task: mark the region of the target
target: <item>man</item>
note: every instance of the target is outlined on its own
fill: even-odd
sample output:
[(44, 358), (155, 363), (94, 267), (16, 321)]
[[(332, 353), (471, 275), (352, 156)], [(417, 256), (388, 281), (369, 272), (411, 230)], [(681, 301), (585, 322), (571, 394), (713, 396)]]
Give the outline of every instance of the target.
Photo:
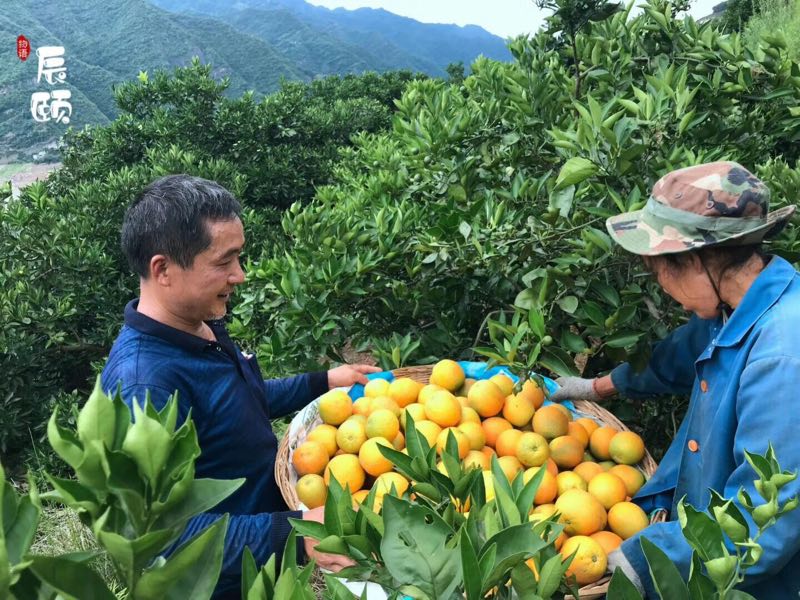
[[(147, 392), (155, 408), (162, 408), (170, 395), (178, 391), (179, 421), (185, 420), (190, 408), (202, 452), (196, 463), (196, 476), (222, 479), (247, 478), (242, 487), (208, 513), (191, 520), (180, 541), (184, 541), (227, 512), (231, 515), (225, 546), (223, 568), (214, 598), (239, 598), (241, 556), (246, 545), (261, 564), (273, 553), (281, 554), (290, 528), (288, 517), (322, 520), (321, 508), (303, 513), (287, 509), (273, 476), (278, 441), (271, 428), (269, 419), (291, 414), (331, 388), (367, 382), (365, 375), (380, 369), (365, 365), (341, 366), (326, 372), (309, 373), (283, 379), (264, 381), (255, 358), (240, 351), (228, 335), (222, 320), (234, 288), (246, 279), (239, 260), (245, 242), (239, 204), (230, 192), (214, 182), (182, 174), (160, 178), (145, 188), (126, 213), (122, 229), (122, 249), (132, 268), (140, 277), (140, 297), (125, 306), (125, 323), (113, 347), (101, 377), (104, 390), (113, 390), (120, 384), (125, 403), (144, 402)], [(335, 570), (345, 565), (344, 557), (315, 553), (313, 540), (303, 540), (306, 554), (314, 557), (321, 566)]]

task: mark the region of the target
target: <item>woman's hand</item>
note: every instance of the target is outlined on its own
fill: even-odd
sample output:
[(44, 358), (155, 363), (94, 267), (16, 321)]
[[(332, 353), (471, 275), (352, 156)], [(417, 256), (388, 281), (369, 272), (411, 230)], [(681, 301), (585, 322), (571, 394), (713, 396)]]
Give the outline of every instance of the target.
[(357, 383), (366, 384), (368, 381), (366, 374), (379, 372), (383, 370), (378, 367), (364, 364), (357, 364), (353, 365), (342, 365), (328, 371), (328, 385), (330, 390), (339, 387), (348, 387)]
[[(319, 567), (333, 572), (337, 572), (346, 567), (352, 566), (356, 564), (353, 560), (346, 556), (335, 554), (329, 554), (316, 551), (314, 548), (319, 542), (319, 540), (307, 537), (303, 538), (305, 552), (309, 560), (313, 559)], [(302, 516), (303, 520), (309, 520), (324, 523), (324, 505), (304, 512)]]

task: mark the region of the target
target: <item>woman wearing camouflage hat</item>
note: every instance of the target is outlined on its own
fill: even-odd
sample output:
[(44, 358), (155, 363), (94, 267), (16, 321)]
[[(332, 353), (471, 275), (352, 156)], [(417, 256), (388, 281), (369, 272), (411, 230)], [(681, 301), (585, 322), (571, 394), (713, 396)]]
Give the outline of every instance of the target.
[[(677, 394), (692, 395), (687, 413), (658, 470), (633, 499), (647, 511), (667, 509), (669, 521), (652, 525), (626, 541), (609, 558), (611, 566), (619, 566), (652, 597), (657, 597), (638, 538), (641, 534), (660, 547), (688, 578), (692, 552), (681, 532), (675, 508), (681, 497), (700, 511), (708, 507), (711, 488), (733, 501), (741, 486), (754, 498), (760, 497), (753, 485), (756, 474), (746, 461), (744, 451), (763, 454), (771, 442), (781, 465), (795, 471), (800, 463), (800, 436), (794, 413), (800, 387), (800, 299), (800, 274), (784, 259), (762, 253), (761, 241), (779, 232), (794, 212), (794, 205), (768, 213), (769, 192), (763, 182), (734, 162), (716, 162), (673, 171), (657, 182), (645, 209), (609, 218), (606, 225), (613, 239), (628, 251), (641, 255), (663, 290), (692, 314), (689, 322), (655, 345), (646, 370), (637, 373), (626, 363), (597, 379), (561, 378), (553, 400), (582, 399), (597, 401), (619, 393), (632, 398)], [(758, 539), (764, 551), (741, 588), (760, 599), (797, 598), (800, 587), (800, 510), (790, 512)], [(800, 478), (781, 490), (780, 504), (800, 493)]]

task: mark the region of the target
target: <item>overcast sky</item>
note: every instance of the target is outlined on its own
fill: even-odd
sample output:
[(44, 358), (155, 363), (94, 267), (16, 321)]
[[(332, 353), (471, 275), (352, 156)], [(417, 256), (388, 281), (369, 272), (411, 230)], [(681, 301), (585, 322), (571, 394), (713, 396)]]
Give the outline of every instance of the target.
[[(335, 8), (340, 7), (351, 9), (364, 7), (381, 8), (396, 14), (410, 17), (423, 22), (435, 23), (476, 24), (497, 35), (506, 37), (535, 32), (542, 22), (542, 13), (537, 9), (533, 0), (307, 0), (312, 4)], [(693, 0), (690, 12), (696, 19), (710, 14), (713, 6), (723, 0)]]

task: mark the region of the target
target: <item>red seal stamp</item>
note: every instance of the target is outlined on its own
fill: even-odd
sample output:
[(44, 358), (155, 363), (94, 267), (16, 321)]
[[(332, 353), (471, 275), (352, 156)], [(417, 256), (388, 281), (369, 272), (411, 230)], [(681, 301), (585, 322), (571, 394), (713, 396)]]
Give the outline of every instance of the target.
[(29, 57), (30, 53), (30, 43), (28, 39), (23, 35), (19, 35), (17, 39), (17, 55), (20, 60), (25, 61)]

